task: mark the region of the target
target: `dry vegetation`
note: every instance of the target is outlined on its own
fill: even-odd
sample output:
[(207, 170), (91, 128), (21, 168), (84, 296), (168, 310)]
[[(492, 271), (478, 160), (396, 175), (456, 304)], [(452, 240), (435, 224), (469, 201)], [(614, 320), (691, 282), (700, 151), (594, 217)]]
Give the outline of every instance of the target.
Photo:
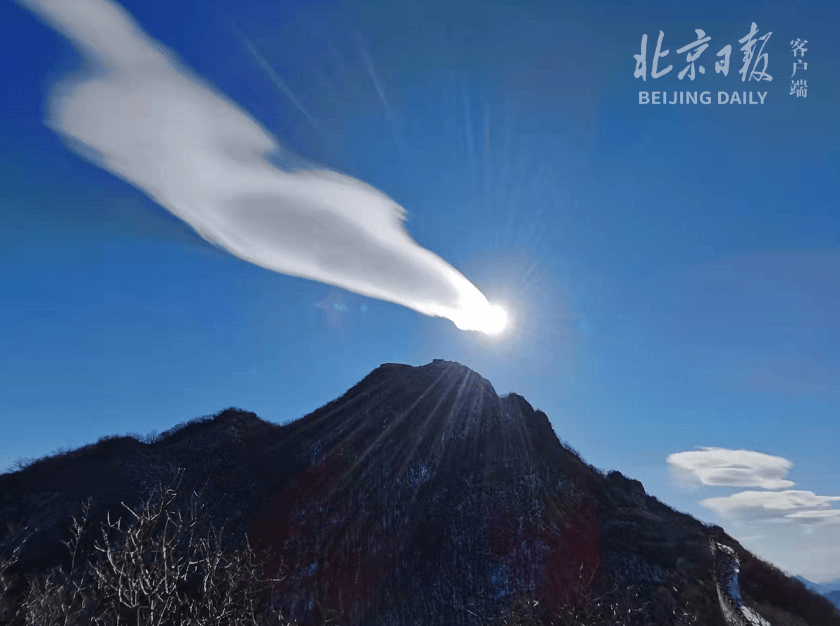
[(493, 626), (658, 626), (663, 623), (675, 623), (694, 626), (699, 622), (681, 607), (671, 609), (672, 613), (665, 622), (664, 616), (657, 617), (654, 609), (634, 588), (621, 585), (619, 581), (614, 581), (607, 591), (597, 594), (593, 592), (592, 580), (586, 580), (582, 571), (568, 604), (557, 613), (548, 616), (540, 610), (539, 602), (523, 597), (516, 598), (497, 621), (493, 621)]
[[(139, 512), (124, 505), (119, 519), (111, 514), (95, 531), (88, 518), (90, 502), (83, 504), (80, 518), (74, 516), (69, 540), (65, 542), (69, 555), (69, 566), (56, 567), (47, 574), (27, 575), (16, 568), (20, 551), (35, 531), (15, 529), (0, 548), (0, 623), (10, 626), (196, 626), (225, 625), (236, 626), (291, 625), (277, 612), (272, 583), (279, 580), (280, 571), (268, 576), (265, 571), (270, 555), (255, 552), (247, 542), (238, 550), (224, 549), (223, 530), (206, 525), (201, 493), (192, 492), (186, 507), (177, 506), (178, 484), (172, 487), (161, 487)], [(597, 597), (577, 591), (574, 606), (546, 621), (535, 601), (517, 597), (494, 624), (509, 626), (602, 626), (642, 625), (651, 623), (643, 616), (644, 605), (636, 601), (632, 593), (619, 593), (617, 584), (610, 592)], [(581, 581), (580, 589), (591, 589), (590, 581)]]
[(138, 513), (125, 506), (122, 517), (101, 524), (98, 537), (92, 537), (87, 517), (91, 503), (84, 504), (81, 519), (73, 519), (71, 539), (65, 543), (70, 553), (70, 567), (58, 567), (44, 575), (27, 576), (15, 568), (18, 554), (31, 533), (19, 530), (6, 544), (0, 562), (0, 623), (12, 626), (208, 626), (212, 625), (253, 626), (288, 624), (274, 609), (273, 583), (277, 578), (265, 576), (263, 565), (268, 561), (266, 554), (258, 554), (247, 544), (239, 550), (223, 550), (223, 529), (210, 528), (203, 522), (201, 496), (194, 491), (185, 512), (176, 505), (177, 488), (161, 488)]
[[(209, 526), (201, 492), (179, 497), (179, 480), (172, 487), (161, 487), (138, 511), (124, 505), (118, 517), (113, 512), (95, 529), (89, 518), (92, 502), (83, 503), (81, 516), (74, 518), (66, 545), (69, 554), (65, 564), (40, 575), (24, 572), (17, 567), (19, 554), (35, 531), (23, 528), (11, 529), (0, 549), (0, 624), (11, 626), (196, 626), (225, 625), (235, 626), (292, 625), (278, 612), (273, 583), (280, 580), (281, 571), (267, 572), (270, 554), (254, 552), (246, 539), (238, 548), (223, 540), (224, 529)], [(491, 626), (647, 626), (660, 623), (696, 624), (696, 620), (680, 607), (667, 609), (674, 615), (660, 616), (659, 608), (616, 581), (605, 593), (593, 594), (592, 580), (584, 580), (583, 569), (568, 605), (558, 614), (546, 615), (539, 603), (521, 596), (514, 598), (496, 620), (485, 620), (476, 615), (476, 623)], [(747, 563), (746, 570), (764, 571), (763, 563)], [(788, 603), (800, 609), (801, 597)], [(327, 622), (337, 626), (341, 619), (334, 618)]]

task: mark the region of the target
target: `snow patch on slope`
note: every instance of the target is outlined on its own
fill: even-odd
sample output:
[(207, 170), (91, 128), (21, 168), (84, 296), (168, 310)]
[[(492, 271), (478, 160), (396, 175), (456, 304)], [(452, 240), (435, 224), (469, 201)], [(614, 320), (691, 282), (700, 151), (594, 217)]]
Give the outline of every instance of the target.
[(739, 562), (736, 552), (730, 547), (712, 540), (711, 545), (715, 559), (715, 580), (721, 609), (726, 622), (730, 626), (771, 626), (773, 625), (753, 610), (745, 605), (738, 584)]

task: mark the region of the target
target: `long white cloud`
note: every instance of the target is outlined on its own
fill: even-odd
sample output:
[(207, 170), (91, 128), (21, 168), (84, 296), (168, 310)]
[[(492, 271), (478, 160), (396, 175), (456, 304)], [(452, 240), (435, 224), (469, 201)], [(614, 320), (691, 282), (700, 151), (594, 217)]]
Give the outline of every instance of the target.
[(57, 86), (51, 98), (47, 122), (78, 153), (139, 188), (210, 241), (249, 262), (282, 273), (324, 282), (367, 296), (396, 303), (428, 315), (450, 318), (461, 329), (492, 331), (504, 323), (504, 312), (490, 304), (482, 293), (443, 259), (413, 241), (404, 227), (405, 210), (377, 189), (350, 177), (328, 170), (279, 169), (268, 160), (270, 154), (289, 164), (297, 159), (242, 109), (184, 67), (161, 44), (147, 35), (123, 8), (109, 0), (17, 0), (74, 43), (94, 71), (83, 79), (73, 78)]
[(758, 491), (746, 491), (725, 497), (705, 499), (701, 501), (701, 505), (728, 519), (741, 520), (780, 519), (792, 522), (807, 523), (834, 521), (840, 516), (840, 510), (831, 508), (831, 502), (840, 500), (840, 496), (819, 496), (810, 491), (787, 490), (778, 492)]
[(790, 514), (785, 516), (786, 518), (799, 520), (812, 521), (818, 521), (822, 520), (827, 521), (835, 521), (840, 522), (840, 509), (829, 509), (831, 510), (803, 511)]
[(684, 481), (714, 486), (743, 487), (757, 487), (765, 489), (782, 489), (792, 487), (794, 483), (783, 478), (794, 463), (784, 458), (753, 451), (706, 447), (699, 450), (675, 453), (668, 456), (667, 461), (671, 469), (678, 478)]

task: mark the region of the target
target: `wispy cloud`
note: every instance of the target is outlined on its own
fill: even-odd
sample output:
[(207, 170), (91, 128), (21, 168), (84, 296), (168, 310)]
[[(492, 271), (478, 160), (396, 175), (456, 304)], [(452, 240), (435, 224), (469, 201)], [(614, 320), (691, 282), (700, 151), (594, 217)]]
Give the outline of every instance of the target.
[(808, 521), (835, 521), (840, 522), (840, 509), (833, 509), (829, 510), (803, 511), (787, 515), (785, 518)]
[(395, 143), (401, 152), (405, 152), (407, 148), (398, 127), (391, 105), (386, 96), (380, 79), (375, 69), (372, 58), (364, 41), (360, 36), (359, 38), (363, 63), (368, 74), (372, 81), (383, 108), (393, 135)]
[[(316, 280), (367, 296), (403, 305), (427, 315), (446, 317), (463, 329), (485, 330), (498, 322), (499, 312), (472, 283), (440, 257), (415, 243), (404, 229), (405, 209), (368, 184), (335, 172), (303, 168), (280, 169), (271, 162), (301, 163), (243, 110), (179, 63), (175, 56), (142, 31), (129, 14), (110, 0), (17, 0), (70, 40), (85, 57), (90, 71), (84, 79), (74, 77), (56, 86), (49, 104), (48, 125), (66, 139), (69, 148), (134, 185), (192, 227), (205, 239), (252, 263), (285, 274)], [(288, 88), (283, 91), (311, 122), (313, 118)]]
[(705, 499), (700, 504), (728, 519), (742, 521), (775, 519), (803, 523), (825, 522), (840, 519), (840, 510), (830, 508), (833, 501), (840, 501), (840, 496), (819, 496), (810, 491), (787, 490), (778, 492), (756, 491), (745, 491), (725, 497)]
[(304, 106), (299, 99), (271, 66), (265, 58), (251, 41), (236, 30), (235, 32), (254, 60), (266, 74), (278, 90), (287, 97), (292, 104), (301, 112), (318, 131), (321, 131), (320, 126), (316, 120)]
[(765, 489), (782, 489), (792, 487), (794, 483), (783, 478), (794, 464), (786, 459), (753, 451), (705, 447), (698, 450), (675, 453), (668, 456), (667, 461), (673, 473), (679, 480), (689, 483), (716, 486), (739, 487), (757, 487)]

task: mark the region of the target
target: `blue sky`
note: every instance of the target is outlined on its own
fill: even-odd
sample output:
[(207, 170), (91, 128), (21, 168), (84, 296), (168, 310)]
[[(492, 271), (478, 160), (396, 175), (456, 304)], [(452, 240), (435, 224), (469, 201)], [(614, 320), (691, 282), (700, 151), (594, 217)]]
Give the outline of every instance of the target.
[[(48, 97), (57, 81), (81, 68), (81, 58), (69, 42), (15, 2), (0, 6), (3, 100), (0, 109), (0, 266), (4, 303), (0, 310), (0, 400), (5, 411), (0, 466), (115, 433), (161, 431), (188, 419), (238, 405), (278, 424), (300, 417), (339, 395), (382, 362), (425, 363), (439, 357), (465, 363), (489, 379), (500, 393), (517, 392), (548, 414), (557, 433), (596, 466), (628, 473), (664, 502), (724, 528), (764, 559), (817, 581), (840, 577), (840, 519), (833, 513), (840, 487), (840, 211), (838, 207), (838, 41), (833, 31), (840, 9), (832, 2), (669, 3), (659, 8), (628, 3), (499, 3), (282, 2), (146, 3), (130, 0), (122, 4), (146, 32), (260, 123), (279, 143), (308, 160), (373, 185), (407, 210), (407, 232), (511, 311), (513, 326), (498, 338), (459, 330), (451, 322), (325, 284), (263, 269), (210, 244), (138, 189), (77, 155), (45, 123)], [(740, 81), (740, 43), (753, 21), (765, 35), (771, 82)], [(635, 58), (646, 32), (648, 73), (660, 29), (674, 70), (661, 78), (634, 79)], [(711, 91), (713, 105), (640, 105), (638, 91)], [(687, 63), (675, 50), (693, 41), (698, 27), (713, 39), (698, 61), (707, 73), (681, 81), (675, 76)], [(807, 39), (807, 98), (790, 96), (791, 39)], [(769, 474), (794, 483), (784, 518), (763, 505), (772, 490), (755, 478)], [(713, 474), (669, 456), (701, 447), (759, 452), (762, 458), (707, 451)], [(768, 92), (764, 105), (716, 104), (718, 91)], [(710, 508), (708, 501), (753, 491), (761, 493), (754, 507)], [(734, 47), (728, 76), (713, 72), (714, 53), (728, 43)]]

